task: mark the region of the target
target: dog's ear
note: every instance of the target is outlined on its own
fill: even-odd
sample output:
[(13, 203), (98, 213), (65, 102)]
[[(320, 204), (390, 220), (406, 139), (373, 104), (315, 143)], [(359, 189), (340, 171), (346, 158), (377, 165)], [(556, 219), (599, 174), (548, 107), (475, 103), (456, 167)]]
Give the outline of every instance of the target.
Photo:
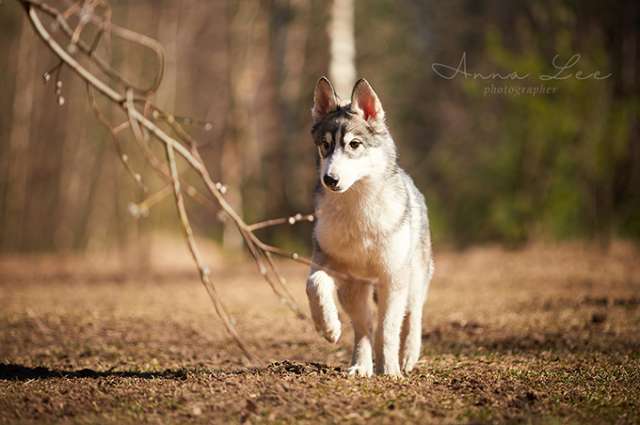
[(312, 110), (312, 114), (313, 122), (316, 123), (323, 119), (327, 114), (337, 109), (338, 105), (338, 101), (337, 96), (333, 87), (327, 78), (323, 76), (321, 77), (316, 85), (314, 92), (314, 102)]
[(353, 111), (362, 115), (367, 122), (384, 122), (384, 112), (380, 100), (371, 86), (365, 79), (360, 79), (354, 86), (351, 99), (351, 108)]

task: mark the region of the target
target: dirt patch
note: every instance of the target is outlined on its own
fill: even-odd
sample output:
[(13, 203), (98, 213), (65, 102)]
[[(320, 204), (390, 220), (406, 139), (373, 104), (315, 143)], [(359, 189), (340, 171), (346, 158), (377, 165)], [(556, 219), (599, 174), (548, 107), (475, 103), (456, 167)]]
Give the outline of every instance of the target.
[[(0, 423), (300, 423), (336, 422), (357, 423), (639, 423), (640, 419), (640, 293), (638, 251), (618, 244), (609, 253), (568, 245), (507, 252), (494, 248), (438, 255), (438, 274), (433, 283), (425, 312), (423, 358), (411, 376), (398, 380), (382, 377), (359, 379), (346, 376), (352, 334), (348, 328), (338, 345), (327, 344), (315, 334), (310, 323), (299, 320), (278, 301), (249, 265), (219, 270), (216, 281), (240, 332), (263, 360), (263, 364), (247, 364), (223, 332), (201, 285), (186, 272), (144, 280), (94, 278), (85, 270), (68, 278), (52, 268), (54, 279), (47, 278), (52, 259), (25, 273), (32, 266), (27, 259), (11, 258), (11, 268), (0, 269)], [(304, 269), (286, 264), (283, 269), (296, 298), (304, 305)]]

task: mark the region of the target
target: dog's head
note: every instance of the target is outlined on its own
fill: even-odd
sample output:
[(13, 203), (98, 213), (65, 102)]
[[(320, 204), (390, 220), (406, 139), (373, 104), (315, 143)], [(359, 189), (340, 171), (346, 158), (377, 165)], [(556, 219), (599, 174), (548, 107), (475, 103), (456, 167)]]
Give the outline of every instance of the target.
[(322, 76), (315, 87), (312, 114), (313, 122), (312, 135), (320, 157), (319, 177), (323, 186), (331, 191), (341, 193), (346, 191), (358, 181), (383, 177), (395, 163), (395, 147), (384, 122), (384, 113), (380, 100), (368, 82), (362, 79), (357, 82), (352, 90), (351, 103), (346, 104), (340, 101), (328, 79)]

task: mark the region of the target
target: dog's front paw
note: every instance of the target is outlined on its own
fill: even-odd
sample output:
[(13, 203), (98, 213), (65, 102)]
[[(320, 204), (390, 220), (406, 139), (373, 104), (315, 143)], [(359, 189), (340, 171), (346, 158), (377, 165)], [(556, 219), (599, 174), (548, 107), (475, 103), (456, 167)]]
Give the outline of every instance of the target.
[(329, 303), (321, 304), (318, 302), (311, 302), (311, 314), (316, 331), (328, 341), (335, 344), (339, 339), (341, 335), (341, 323), (335, 306)]
[(339, 339), (341, 335), (341, 323), (338, 314), (337, 307), (333, 298), (333, 292), (334, 288), (333, 279), (328, 276), (324, 271), (319, 271), (312, 274), (307, 283), (307, 293), (312, 317), (315, 327), (319, 334), (332, 343), (336, 343)]
[(324, 335), (325, 339), (326, 339), (331, 343), (337, 343), (341, 335), (341, 324), (339, 320), (326, 328)]
[(319, 332), (325, 339), (331, 343), (336, 343), (339, 339), (341, 335), (341, 323), (336, 313), (335, 317), (324, 317), (321, 321)]
[(385, 365), (380, 365), (383, 367), (377, 366), (376, 369), (376, 373), (380, 375), (383, 375), (396, 378), (400, 378), (403, 376), (400, 368), (398, 364), (387, 364)]
[(341, 335), (341, 322), (340, 322), (337, 310), (334, 305), (330, 302), (322, 304), (319, 302), (311, 302), (311, 313), (316, 331), (328, 341), (335, 344), (339, 339)]
[(396, 369), (398, 370), (385, 371), (378, 374), (395, 379), (402, 379), (403, 377), (403, 375), (400, 369)]
[(348, 370), (348, 376), (371, 377), (373, 374), (373, 365), (371, 364), (366, 365), (364, 364), (353, 364)]

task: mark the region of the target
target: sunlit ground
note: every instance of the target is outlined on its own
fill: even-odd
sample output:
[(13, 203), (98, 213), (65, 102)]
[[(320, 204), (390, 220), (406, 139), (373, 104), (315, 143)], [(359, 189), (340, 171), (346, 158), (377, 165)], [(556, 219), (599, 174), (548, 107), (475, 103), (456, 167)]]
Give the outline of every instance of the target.
[[(462, 253), (442, 252), (436, 256), (437, 272), (426, 307), (422, 359), (417, 370), (405, 379), (352, 379), (344, 373), (350, 356), (350, 329), (334, 347), (319, 338), (309, 323), (298, 319), (280, 303), (249, 262), (241, 265), (215, 260), (213, 275), (241, 334), (264, 364), (248, 365), (225, 335), (205, 293), (188, 263), (162, 268), (142, 277), (124, 277), (112, 263), (79, 258), (2, 258), (0, 268), (0, 423), (61, 422), (84, 423), (253, 422), (387, 422), (488, 423), (521, 422), (550, 423), (638, 423), (640, 416), (640, 270), (638, 250), (618, 242), (607, 252), (579, 245), (533, 246), (523, 251), (506, 251), (496, 248), (477, 248)], [(293, 293), (306, 310), (304, 290), (305, 269), (287, 262), (282, 267)]]

